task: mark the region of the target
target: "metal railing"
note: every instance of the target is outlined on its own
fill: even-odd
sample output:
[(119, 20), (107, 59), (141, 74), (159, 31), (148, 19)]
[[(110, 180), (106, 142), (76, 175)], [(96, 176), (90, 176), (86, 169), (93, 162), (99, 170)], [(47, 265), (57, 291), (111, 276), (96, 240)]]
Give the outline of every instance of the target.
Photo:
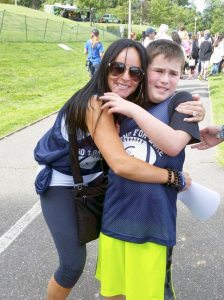
[[(85, 41), (89, 38), (90, 34), (90, 28), (83, 26), (78, 23), (74, 21), (74, 25), (71, 25), (64, 21), (56, 21), (49, 19), (37, 18), (16, 14), (4, 10), (0, 12), (0, 42), (62, 42)], [(117, 39), (120, 35), (119, 30), (115, 28), (115, 29), (109, 32), (109, 29), (99, 28), (95, 23), (94, 27), (97, 27), (100, 33), (100, 39), (106, 41), (112, 41)]]

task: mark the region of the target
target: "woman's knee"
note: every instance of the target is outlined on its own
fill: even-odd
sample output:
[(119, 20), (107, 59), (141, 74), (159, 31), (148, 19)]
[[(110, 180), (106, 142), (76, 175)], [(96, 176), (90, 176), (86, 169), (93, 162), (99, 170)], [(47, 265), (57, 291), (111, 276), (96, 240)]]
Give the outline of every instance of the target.
[(80, 263), (77, 263), (73, 265), (60, 265), (58, 269), (55, 273), (55, 279), (57, 282), (58, 283), (65, 288), (72, 288), (76, 283), (79, 279), (81, 275), (83, 272), (85, 264), (84, 262)]

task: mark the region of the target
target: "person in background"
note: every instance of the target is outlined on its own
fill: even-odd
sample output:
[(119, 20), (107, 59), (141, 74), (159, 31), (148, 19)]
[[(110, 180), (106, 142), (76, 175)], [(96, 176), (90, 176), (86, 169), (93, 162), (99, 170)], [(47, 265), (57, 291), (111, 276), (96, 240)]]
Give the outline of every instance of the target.
[(153, 28), (147, 28), (145, 32), (145, 37), (142, 43), (145, 48), (149, 45), (148, 44), (154, 40), (155, 40), (156, 32)]
[(165, 39), (172, 40), (172, 39), (168, 34), (169, 26), (166, 24), (161, 24), (159, 28), (158, 32), (155, 37), (156, 41), (158, 39)]
[(197, 144), (192, 145), (191, 148), (201, 150), (205, 150), (215, 146), (223, 142), (224, 140), (224, 125), (211, 125), (207, 127), (200, 130), (200, 132), (201, 142)]
[(196, 75), (196, 67), (198, 64), (199, 57), (199, 53), (198, 36), (195, 34), (193, 34), (192, 37), (191, 52), (191, 56), (195, 61), (195, 66), (192, 66), (191, 69), (192, 74)]
[(199, 57), (201, 65), (201, 71), (199, 76), (197, 77), (201, 80), (207, 81), (208, 69), (210, 64), (210, 60), (213, 50), (211, 42), (209, 41), (210, 37), (210, 34), (206, 33), (204, 37), (205, 40), (202, 42), (199, 48)]
[[(173, 31), (171, 34), (171, 36), (172, 40), (178, 44), (179, 45), (180, 45), (184, 54), (185, 59), (185, 63), (183, 72), (184, 74), (186, 67), (187, 69), (188, 64), (187, 63), (187, 57), (186, 52), (181, 39), (178, 32), (177, 31)], [(183, 73), (180, 78), (183, 79)]]
[(84, 54), (87, 55), (87, 65), (90, 75), (91, 78), (97, 71), (101, 62), (104, 52), (104, 48), (102, 43), (100, 42), (99, 37), (99, 33), (98, 29), (93, 29), (91, 32), (91, 38), (86, 42), (84, 50)]
[(136, 33), (135, 32), (131, 32), (130, 35), (130, 39), (132, 40), (136, 40), (137, 36), (136, 38)]
[[(204, 31), (199, 31), (197, 32), (198, 42), (198, 47), (200, 48), (201, 43), (204, 41)], [(197, 69), (198, 73), (199, 75), (201, 71), (201, 62), (199, 58), (198, 61), (198, 71)]]
[(213, 44), (213, 51), (212, 55), (210, 59), (210, 62), (212, 65), (209, 76), (213, 75), (217, 75), (219, 71), (219, 66), (224, 56), (223, 38), (223, 37), (220, 33), (215, 40)]
[(224, 71), (224, 35), (223, 33), (221, 34), (223, 38), (222, 39), (222, 40), (219, 45), (222, 49), (222, 58), (219, 64), (219, 66), (218, 73), (219, 73)]
[(179, 36), (180, 36), (181, 40), (184, 40), (189, 38), (188, 32), (186, 30), (185, 25), (181, 25), (178, 32)]

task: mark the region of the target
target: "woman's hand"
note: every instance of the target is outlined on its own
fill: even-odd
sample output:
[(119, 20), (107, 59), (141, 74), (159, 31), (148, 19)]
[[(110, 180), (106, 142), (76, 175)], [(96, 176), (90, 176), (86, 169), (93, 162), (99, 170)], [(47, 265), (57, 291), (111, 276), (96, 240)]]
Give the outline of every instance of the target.
[(180, 104), (176, 107), (176, 111), (180, 112), (181, 113), (189, 115), (189, 117), (184, 119), (184, 121), (189, 122), (199, 122), (203, 120), (205, 115), (205, 109), (200, 99), (200, 95), (196, 94), (192, 96), (194, 101), (190, 101), (184, 102)]
[(113, 113), (119, 113), (131, 118), (133, 117), (133, 114), (137, 106), (137, 105), (129, 101), (122, 98), (115, 93), (109, 92), (108, 93), (104, 93), (104, 95), (99, 97), (99, 99), (106, 102), (106, 103), (102, 105), (101, 109), (104, 110), (102, 109), (108, 108), (108, 113), (112, 114)]
[(201, 142), (193, 145), (190, 147), (193, 149), (204, 150), (208, 149), (217, 145), (223, 141), (224, 140), (218, 137), (217, 136), (217, 135), (220, 131), (220, 127), (222, 126), (216, 126), (212, 125), (200, 130), (200, 134)]

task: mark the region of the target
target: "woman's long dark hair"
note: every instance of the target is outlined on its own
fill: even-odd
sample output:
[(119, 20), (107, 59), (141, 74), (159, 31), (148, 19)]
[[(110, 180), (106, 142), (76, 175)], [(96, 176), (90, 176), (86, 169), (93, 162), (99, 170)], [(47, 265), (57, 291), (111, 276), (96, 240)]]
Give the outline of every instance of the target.
[(71, 97), (64, 106), (63, 110), (66, 116), (66, 125), (67, 129), (74, 131), (75, 128), (79, 128), (85, 132), (89, 132), (86, 123), (86, 113), (89, 101), (93, 95), (101, 96), (106, 92), (110, 91), (108, 84), (108, 63), (114, 60), (121, 51), (127, 48), (132, 47), (136, 49), (139, 54), (141, 63), (141, 67), (145, 75), (143, 79), (134, 93), (128, 97), (128, 100), (140, 105), (143, 106), (146, 101), (147, 93), (147, 67), (148, 61), (146, 51), (144, 47), (138, 42), (134, 41), (130, 39), (121, 39), (112, 43), (108, 48), (103, 57), (98, 70), (88, 83)]

